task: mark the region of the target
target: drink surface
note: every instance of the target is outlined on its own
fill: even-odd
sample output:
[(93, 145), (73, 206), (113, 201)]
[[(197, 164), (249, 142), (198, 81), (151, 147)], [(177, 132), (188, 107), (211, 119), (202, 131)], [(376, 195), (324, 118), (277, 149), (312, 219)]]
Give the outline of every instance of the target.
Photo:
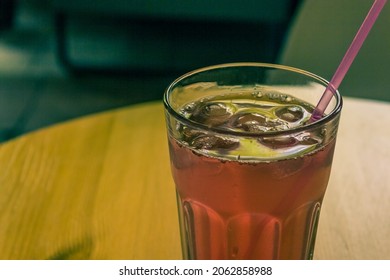
[[(275, 137), (258, 133), (286, 130), (303, 125), (309, 118), (313, 107), (290, 96), (277, 93), (244, 93), (243, 94), (219, 95), (189, 103), (183, 106), (181, 113), (188, 119), (209, 128), (212, 132), (184, 123), (176, 123), (177, 136), (170, 135), (169, 142), (173, 175), (177, 189), (183, 244), (183, 251), (186, 258), (195, 259), (306, 259), (312, 257), (316, 229), (321, 205), (329, 177), (335, 141), (333, 138), (323, 146), (323, 131), (298, 132)], [(228, 136), (217, 133), (218, 130), (234, 132)], [(243, 131), (245, 135), (237, 135)]]
[[(320, 130), (313, 133), (303, 132), (272, 137), (272, 133), (278, 131), (284, 131), (305, 125), (308, 121), (314, 108), (310, 105), (291, 96), (271, 91), (244, 92), (219, 95), (202, 99), (185, 105), (180, 112), (184, 117), (196, 123), (204, 126), (204, 130), (184, 124), (178, 126), (181, 142), (201, 153), (226, 159), (246, 161), (276, 160), (305, 154), (321, 146), (322, 138)], [(230, 133), (229, 136), (219, 134), (218, 132)], [(209, 129), (217, 131), (217, 133), (210, 133)], [(253, 137), (257, 134), (262, 135), (258, 137)]]

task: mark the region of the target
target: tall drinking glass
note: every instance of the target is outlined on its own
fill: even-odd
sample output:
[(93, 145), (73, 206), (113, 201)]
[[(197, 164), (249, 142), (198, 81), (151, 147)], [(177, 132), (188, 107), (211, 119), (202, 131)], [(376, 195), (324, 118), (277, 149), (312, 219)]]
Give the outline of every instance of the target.
[(236, 63), (209, 67), (191, 72), (175, 80), (165, 92), (164, 99), (172, 173), (176, 187), (183, 254), (184, 259), (312, 259), (320, 212), (330, 173), (342, 103), (339, 93), (334, 91), (332, 100), (322, 118), (314, 123), (309, 121), (312, 112), (328, 83), (320, 77), (299, 69), (278, 65), (254, 63)]

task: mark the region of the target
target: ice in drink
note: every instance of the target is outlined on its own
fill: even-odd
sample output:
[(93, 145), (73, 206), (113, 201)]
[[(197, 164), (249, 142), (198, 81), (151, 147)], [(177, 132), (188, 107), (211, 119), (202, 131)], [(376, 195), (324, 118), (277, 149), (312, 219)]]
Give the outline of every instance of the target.
[[(321, 205), (328, 181), (335, 144), (336, 130), (327, 131), (323, 127), (294, 132), (294, 128), (304, 126), (309, 119), (314, 106), (289, 95), (265, 89), (249, 90), (241, 89), (225, 91), (221, 88), (217, 88), (214, 95), (208, 91), (207, 96), (185, 104), (180, 112), (189, 122), (177, 121), (171, 125), (173, 133), (169, 134), (169, 143), (172, 171), (177, 191), (184, 256), (190, 259), (308, 259), (312, 258), (314, 243)], [(289, 129), (291, 133), (278, 133)], [(224, 137), (222, 132), (229, 132)]]

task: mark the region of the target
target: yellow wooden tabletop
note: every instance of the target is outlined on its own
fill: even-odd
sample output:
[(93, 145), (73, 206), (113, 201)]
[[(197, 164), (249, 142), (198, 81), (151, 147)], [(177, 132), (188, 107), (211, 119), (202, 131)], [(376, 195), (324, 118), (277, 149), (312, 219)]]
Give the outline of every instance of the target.
[[(25, 135), (0, 146), (0, 259), (180, 259), (181, 255), (174, 186), (171, 178), (163, 109), (161, 102), (153, 102), (102, 113), (74, 120)], [(390, 259), (390, 130), (390, 104), (346, 98), (342, 116), (332, 173), (320, 220), (315, 255), (315, 259)]]

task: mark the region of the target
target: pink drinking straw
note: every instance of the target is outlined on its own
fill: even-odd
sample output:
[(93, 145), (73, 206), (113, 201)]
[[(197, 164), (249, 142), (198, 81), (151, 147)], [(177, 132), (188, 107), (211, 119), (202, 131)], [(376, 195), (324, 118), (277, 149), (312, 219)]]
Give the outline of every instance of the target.
[(321, 118), (332, 97), (335, 90), (337, 90), (347, 72), (360, 49), (368, 34), (385, 4), (387, 0), (375, 0), (370, 10), (347, 51), (321, 98), (313, 112), (311, 117), (310, 122), (313, 122)]

